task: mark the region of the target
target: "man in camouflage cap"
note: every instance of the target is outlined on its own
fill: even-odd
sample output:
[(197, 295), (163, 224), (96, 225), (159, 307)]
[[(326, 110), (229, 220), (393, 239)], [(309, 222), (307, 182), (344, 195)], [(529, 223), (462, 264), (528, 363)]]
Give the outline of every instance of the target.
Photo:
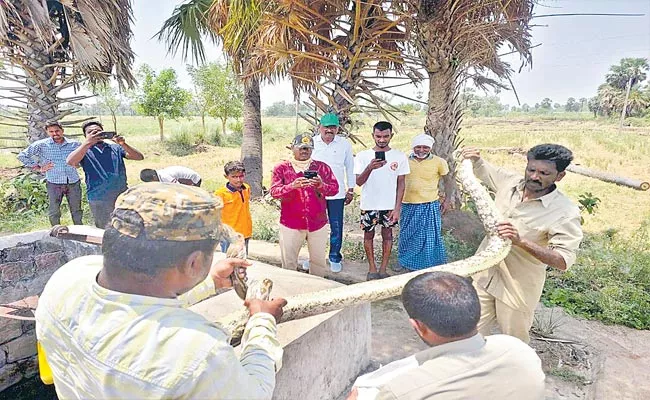
[(102, 246), (103, 256), (88, 256), (75, 259), (56, 271), (44, 289), (36, 314), (38, 339), (51, 367), (58, 396), (62, 398), (271, 398), (275, 382), (275, 369), (282, 357), (282, 350), (277, 340), (277, 324), (286, 300), (278, 299), (270, 301), (252, 300), (245, 303), (251, 314), (242, 343), (242, 353), (239, 360), (229, 344), (229, 333), (185, 308), (213, 294), (217, 288), (231, 286), (229, 277), (235, 268), (249, 266), (245, 260), (230, 258), (213, 263), (213, 253), (223, 230), (220, 220), (221, 201), (202, 189), (189, 186), (159, 183), (144, 183), (128, 190), (119, 197), (109, 225), (105, 231)]

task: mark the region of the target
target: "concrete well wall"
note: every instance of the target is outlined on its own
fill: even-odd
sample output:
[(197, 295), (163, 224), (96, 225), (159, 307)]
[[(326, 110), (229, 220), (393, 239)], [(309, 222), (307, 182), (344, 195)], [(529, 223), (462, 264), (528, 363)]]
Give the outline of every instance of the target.
[[(70, 260), (80, 256), (100, 253), (100, 246), (58, 239), (48, 236), (49, 231), (37, 231), (29, 233), (0, 237), (0, 304), (5, 304), (10, 307), (1, 307), (3, 312), (28, 317), (34, 316), (28, 311), (12, 311), (12, 307), (33, 307), (37, 304), (34, 296), (40, 295), (47, 281), (57, 269)], [(0, 392), (26, 378), (34, 376), (37, 372), (35, 326), (34, 321), (20, 320), (0, 317)]]

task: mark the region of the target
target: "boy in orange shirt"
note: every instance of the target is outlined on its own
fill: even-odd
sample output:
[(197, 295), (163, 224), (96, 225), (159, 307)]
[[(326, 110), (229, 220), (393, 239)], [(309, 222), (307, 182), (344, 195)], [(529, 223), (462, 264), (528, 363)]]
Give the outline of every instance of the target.
[[(228, 180), (225, 186), (216, 190), (214, 194), (222, 199), (224, 205), (221, 214), (222, 222), (231, 227), (238, 233), (242, 234), (245, 239), (246, 252), (248, 253), (248, 246), (249, 240), (252, 235), (252, 220), (250, 210), (250, 203), (251, 191), (250, 186), (244, 183), (245, 177), (245, 167), (241, 161), (230, 161), (224, 165), (225, 176)], [(229, 245), (229, 241), (221, 241), (221, 250), (225, 253)]]

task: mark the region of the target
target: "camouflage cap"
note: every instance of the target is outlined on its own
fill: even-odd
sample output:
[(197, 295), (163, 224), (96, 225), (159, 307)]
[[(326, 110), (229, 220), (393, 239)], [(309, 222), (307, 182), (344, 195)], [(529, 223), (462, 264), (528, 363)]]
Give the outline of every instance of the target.
[(141, 234), (142, 229), (149, 240), (192, 241), (211, 239), (217, 239), (221, 234), (221, 227), (220, 216), (223, 205), (221, 199), (200, 188), (186, 185), (155, 182), (150, 182), (137, 185), (129, 189), (117, 198), (115, 209), (130, 210), (136, 212), (142, 219), (144, 223), (144, 228), (139, 224), (135, 224), (118, 217), (113, 213), (111, 221), (111, 226), (122, 234), (135, 238)]

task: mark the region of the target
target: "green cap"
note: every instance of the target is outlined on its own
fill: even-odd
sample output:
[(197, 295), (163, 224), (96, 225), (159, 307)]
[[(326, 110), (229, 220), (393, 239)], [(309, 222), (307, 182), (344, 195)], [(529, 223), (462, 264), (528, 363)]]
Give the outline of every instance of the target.
[(325, 127), (330, 126), (339, 126), (340, 124), (339, 118), (336, 114), (332, 113), (326, 113), (321, 117), (320, 121), (320, 125)]

